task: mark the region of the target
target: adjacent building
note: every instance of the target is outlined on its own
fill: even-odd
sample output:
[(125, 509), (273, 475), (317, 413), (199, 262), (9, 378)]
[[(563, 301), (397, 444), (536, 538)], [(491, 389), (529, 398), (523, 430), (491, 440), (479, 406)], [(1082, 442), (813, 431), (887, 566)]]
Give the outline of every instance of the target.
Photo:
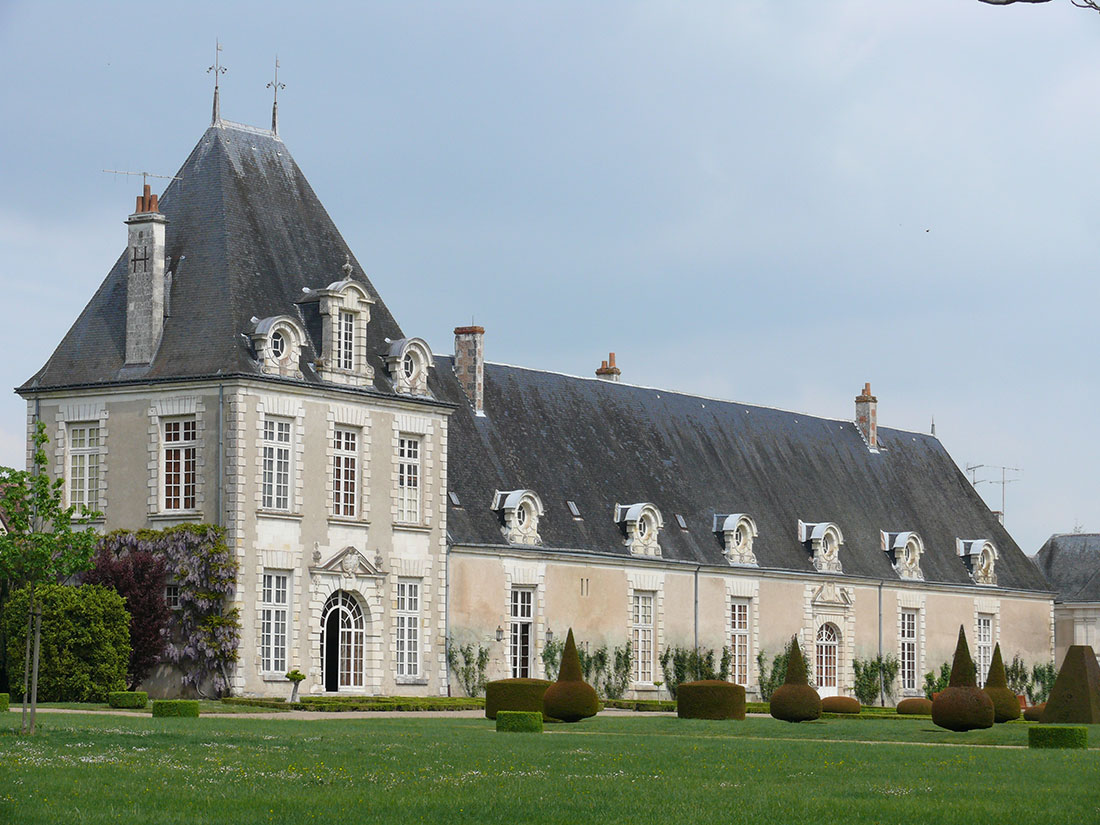
[(1057, 591), (1054, 607), (1056, 662), (1061, 663), (1069, 645), (1089, 645), (1100, 654), (1100, 534), (1071, 533), (1052, 535), (1036, 555), (1035, 563)]

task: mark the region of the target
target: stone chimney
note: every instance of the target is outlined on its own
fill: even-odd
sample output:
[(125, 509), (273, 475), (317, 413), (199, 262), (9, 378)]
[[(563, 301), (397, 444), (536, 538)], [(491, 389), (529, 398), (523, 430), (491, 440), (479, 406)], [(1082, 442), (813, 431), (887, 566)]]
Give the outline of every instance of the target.
[(165, 301), (165, 231), (167, 220), (158, 210), (158, 195), (150, 193), (150, 186), (145, 184), (142, 195), (138, 196), (135, 211), (126, 221), (128, 227), (126, 337), (126, 364), (147, 364), (151, 362), (159, 345), (163, 326)]
[(877, 435), (877, 398), (871, 394), (870, 384), (868, 381), (860, 395), (856, 397), (856, 423), (871, 450), (878, 450)]
[(611, 352), (608, 359), (601, 362), (601, 366), (595, 370), (596, 377), (602, 380), (616, 382), (620, 381), (621, 370), (616, 365), (616, 356), (614, 352)]
[(454, 371), (473, 408), (476, 415), (484, 415), (484, 328), (479, 326), (468, 326), (454, 328), (455, 341)]

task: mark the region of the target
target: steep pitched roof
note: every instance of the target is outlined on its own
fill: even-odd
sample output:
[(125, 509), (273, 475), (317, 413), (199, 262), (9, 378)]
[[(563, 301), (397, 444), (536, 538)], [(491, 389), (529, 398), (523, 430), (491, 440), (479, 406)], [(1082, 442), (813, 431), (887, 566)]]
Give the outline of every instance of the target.
[(1100, 602), (1100, 534), (1083, 534), (1057, 534), (1050, 537), (1037, 554), (1034, 560), (1036, 565), (1046, 576), (1058, 592), (1058, 602)]
[[(1046, 591), (1050, 588), (933, 436), (879, 427), (882, 452), (870, 453), (854, 423), (670, 392), (494, 364), (485, 367), (485, 417), (473, 416), (452, 371), (452, 359), (436, 356), (437, 370), (445, 396), (460, 407), (450, 419), (448, 479), (462, 506), (449, 509), (449, 531), (455, 544), (504, 545), (497, 514), (489, 509), (494, 490), (533, 489), (547, 508), (539, 529), (546, 547), (625, 556), (628, 552), (612, 514), (615, 503), (654, 502), (666, 521), (659, 538), (664, 559), (725, 565), (720, 537), (713, 532), (714, 513), (748, 513), (760, 528), (753, 550), (762, 568), (812, 572), (812, 556), (797, 539), (797, 521), (838, 523), (846, 540), (840, 556), (845, 574), (897, 579), (889, 557), (881, 549), (880, 531), (918, 531), (927, 548), (921, 562), (926, 581), (972, 584), (968, 570), (956, 552), (955, 539), (991, 538), (999, 550), (996, 572), (1001, 587)], [(565, 501), (575, 501), (584, 520), (574, 520)], [(689, 529), (681, 530), (674, 514), (683, 514)]]
[[(52, 387), (235, 374), (261, 374), (245, 335), (254, 328), (250, 319), (289, 314), (301, 318), (298, 303), (303, 287), (318, 288), (343, 278), (345, 255), (351, 256), (355, 275), (374, 299), (366, 346), (375, 368), (375, 391), (390, 392), (381, 354), (386, 350), (384, 338), (401, 339), (403, 334), (282, 141), (271, 132), (221, 121), (208, 128), (160, 199), (160, 210), (169, 220), (166, 232), (167, 269), (174, 273), (162, 340), (154, 361), (146, 368), (125, 367), (126, 253), (122, 255), (45, 366), (20, 388), (20, 392)], [(302, 363), (312, 362), (320, 342), (310, 341), (304, 349)], [(317, 380), (311, 369), (302, 370), (306, 380)]]

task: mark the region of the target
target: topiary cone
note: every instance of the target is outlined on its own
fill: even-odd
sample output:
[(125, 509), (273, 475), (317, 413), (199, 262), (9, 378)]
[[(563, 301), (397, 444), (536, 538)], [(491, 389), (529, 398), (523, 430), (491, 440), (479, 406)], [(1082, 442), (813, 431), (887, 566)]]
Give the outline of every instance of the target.
[(1021, 711), (1019, 701), (1016, 696), (1007, 686), (1007, 678), (999, 645), (995, 646), (985, 686), (983, 690), (993, 703), (995, 724), (1019, 719)]
[(562, 656), (558, 680), (547, 688), (543, 698), (543, 716), (559, 719), (564, 722), (573, 722), (596, 715), (599, 709), (599, 702), (595, 690), (583, 681), (581, 667), (572, 631), (570, 627)]
[(993, 703), (989, 696), (977, 687), (975, 666), (970, 656), (964, 630), (961, 625), (948, 687), (934, 698), (932, 705), (932, 722), (938, 726), (957, 732), (993, 727), (995, 717)]
[(774, 718), (795, 723), (817, 719), (821, 717), (822, 707), (820, 696), (808, 683), (806, 667), (797, 638), (792, 637), (789, 649), (785, 682), (772, 695), (770, 701), (770, 713)]

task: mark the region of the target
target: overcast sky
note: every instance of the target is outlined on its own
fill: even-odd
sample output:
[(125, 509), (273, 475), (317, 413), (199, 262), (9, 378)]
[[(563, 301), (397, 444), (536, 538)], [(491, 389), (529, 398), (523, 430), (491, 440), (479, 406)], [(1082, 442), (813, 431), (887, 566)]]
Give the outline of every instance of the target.
[[(61, 3), (0, 1), (0, 278), (5, 298), (0, 385), (14, 388), (41, 367), (120, 254), (138, 181), (102, 174), (104, 167), (174, 174), (209, 123), (215, 36), (223, 42), (222, 115), (227, 119), (269, 126), (271, 74), (276, 51), (281, 59), (280, 134), (405, 331), (449, 353), (455, 324), (484, 324), (488, 359), (588, 376), (613, 349), (627, 381), (840, 418), (854, 417), (854, 395), (871, 380), (882, 425), (926, 432), (934, 414), (939, 437), (958, 463), (1022, 467), (1007, 491), (1007, 527), (1030, 554), (1053, 532), (1100, 531), (1097, 182), (1100, 178), (1100, 15), (1056, 2), (995, 8), (973, 0), (470, 3)], [(0, 464), (22, 465), (26, 408), (15, 394), (0, 395)], [(999, 510), (1002, 488), (982, 482), (977, 489)]]

